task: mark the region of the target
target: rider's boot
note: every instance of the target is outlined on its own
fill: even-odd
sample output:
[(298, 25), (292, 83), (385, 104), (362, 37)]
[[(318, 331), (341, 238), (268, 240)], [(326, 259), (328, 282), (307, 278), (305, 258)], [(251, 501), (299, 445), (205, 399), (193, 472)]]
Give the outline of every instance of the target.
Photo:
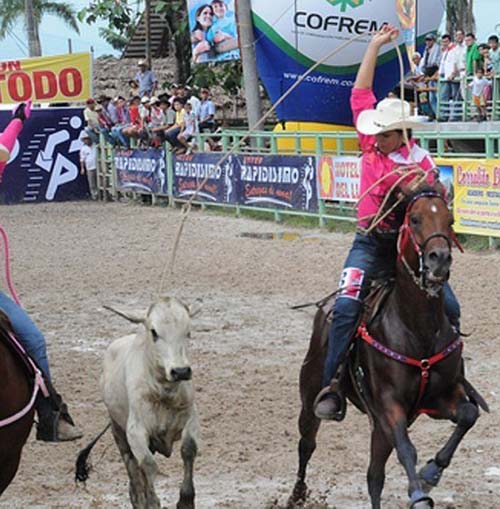
[(346, 364), (346, 362), (343, 362), (337, 371), (334, 377), (329, 384), (320, 391), (317, 396), (314, 403), (314, 413), (317, 418), (324, 420), (330, 420), (341, 421), (345, 418), (346, 412), (346, 400), (342, 390), (341, 389), (341, 382)]
[(49, 392), (49, 396), (45, 397), (40, 393), (37, 399), (36, 408), (38, 416), (38, 420), (36, 438), (41, 441), (52, 442), (72, 441), (80, 438), (84, 435), (76, 426), (68, 411), (67, 406), (63, 401), (61, 396), (55, 390), (51, 383), (45, 380)]

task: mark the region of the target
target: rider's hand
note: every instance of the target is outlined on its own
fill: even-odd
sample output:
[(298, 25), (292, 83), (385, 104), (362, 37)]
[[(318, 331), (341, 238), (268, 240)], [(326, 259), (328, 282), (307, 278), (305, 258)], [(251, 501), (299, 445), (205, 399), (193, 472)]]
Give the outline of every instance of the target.
[(389, 24), (384, 24), (379, 31), (374, 34), (372, 38), (371, 43), (379, 47), (392, 41), (396, 39), (399, 35), (399, 29), (393, 25)]

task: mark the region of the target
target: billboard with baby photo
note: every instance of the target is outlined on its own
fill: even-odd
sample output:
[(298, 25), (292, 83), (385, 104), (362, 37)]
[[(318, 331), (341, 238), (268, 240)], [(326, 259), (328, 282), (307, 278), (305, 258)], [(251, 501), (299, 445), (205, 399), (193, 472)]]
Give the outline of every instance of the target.
[(235, 0), (187, 0), (189, 20), (189, 27), (191, 38), (193, 63), (199, 63), (216, 62), (240, 59), (240, 54), (235, 11)]

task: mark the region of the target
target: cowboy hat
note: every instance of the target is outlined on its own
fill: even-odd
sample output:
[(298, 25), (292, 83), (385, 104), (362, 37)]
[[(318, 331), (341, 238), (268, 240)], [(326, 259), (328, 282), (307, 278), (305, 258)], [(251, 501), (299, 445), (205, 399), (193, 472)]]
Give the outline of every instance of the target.
[(389, 131), (416, 128), (421, 127), (421, 122), (415, 121), (410, 116), (410, 103), (396, 98), (388, 98), (379, 102), (375, 109), (362, 111), (357, 119), (356, 128), (361, 134), (368, 135), (374, 135)]

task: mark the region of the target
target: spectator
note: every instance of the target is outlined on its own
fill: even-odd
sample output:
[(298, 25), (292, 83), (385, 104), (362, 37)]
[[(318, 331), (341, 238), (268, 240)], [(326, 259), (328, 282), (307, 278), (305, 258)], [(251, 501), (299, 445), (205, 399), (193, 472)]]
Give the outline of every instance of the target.
[(466, 72), (466, 53), (467, 47), (465, 43), (465, 39), (463, 30), (459, 29), (455, 31), (455, 37), (456, 57), (459, 74), (461, 78), (465, 76)]
[[(158, 105), (154, 104), (152, 108), (150, 127), (152, 134), (152, 144), (157, 147), (163, 144), (165, 140), (165, 131), (175, 123), (175, 114), (171, 108), (167, 97), (165, 96), (158, 100)], [(170, 124), (167, 124), (167, 117), (166, 112), (170, 110), (173, 112), (173, 118)]]
[(165, 137), (172, 147), (178, 150), (186, 148), (179, 142), (178, 137), (181, 132), (185, 129), (185, 115), (184, 104), (183, 100), (179, 98), (175, 98), (173, 104), (175, 112), (175, 122), (165, 133)]
[(145, 60), (140, 60), (138, 63), (139, 70), (135, 77), (135, 79), (139, 85), (139, 95), (140, 97), (153, 95), (157, 88), (158, 84), (156, 77), (153, 72), (149, 69)]
[(80, 175), (87, 175), (87, 177), (90, 193), (93, 200), (97, 199), (97, 152), (96, 147), (93, 142), (86, 129), (81, 135), (80, 138), (83, 144), (80, 149)]
[(98, 115), (96, 111), (95, 112), (96, 103), (93, 98), (86, 99), (86, 107), (83, 112), (85, 123), (85, 129), (87, 133), (91, 138), (94, 143), (99, 143), (99, 126)]
[(114, 139), (111, 135), (111, 129), (112, 125), (108, 118), (102, 105), (97, 103), (95, 110), (98, 116), (99, 130), (104, 137), (107, 142), (114, 145)]
[(129, 104), (129, 112), (130, 118), (128, 123), (122, 127), (120, 141), (126, 145), (127, 149), (130, 145), (130, 139), (139, 139), (141, 135), (144, 125), (140, 110), (142, 101), (139, 96), (135, 96), (137, 97), (132, 98)]
[(199, 118), (199, 129), (202, 133), (206, 128), (210, 131), (214, 131), (215, 127), (215, 106), (210, 97), (210, 93), (207, 88), (203, 88), (200, 93), (201, 97), (200, 109)]
[(199, 120), (200, 110), (201, 101), (200, 100), (194, 93), (191, 87), (186, 86), (187, 93), (188, 97), (187, 101), (191, 104), (193, 112), (197, 120)]
[(480, 121), (486, 120), (487, 116), (486, 102), (485, 91), (491, 82), (484, 77), (483, 69), (479, 68), (476, 71), (474, 78), (469, 86), (471, 88), (472, 96), (473, 103), (477, 110), (478, 114), (479, 115), (475, 118)]
[(175, 83), (171, 85), (170, 90), (170, 94), (169, 103), (173, 108), (173, 102), (176, 97), (178, 97), (179, 93), (179, 85)]
[(437, 83), (439, 66), (441, 54), (440, 48), (436, 42), (436, 37), (434, 34), (430, 33), (425, 36), (425, 50), (423, 56), (423, 60), (424, 80), (427, 84), (429, 104), (432, 111), (430, 116), (435, 118), (437, 107)]
[(139, 107), (139, 113), (142, 120), (146, 125), (149, 122), (150, 112), (151, 111), (150, 98), (144, 95), (141, 99)]
[(474, 33), (468, 33), (465, 38), (466, 50), (466, 72), (467, 76), (471, 76), (475, 75), (476, 71), (481, 65), (481, 57), (476, 40)]
[(441, 39), (442, 49), (439, 70), (439, 78), (441, 83), (440, 94), (440, 100), (441, 110), (439, 116), (441, 121), (446, 121), (449, 119), (454, 120), (455, 111), (454, 106), (454, 102), (456, 101), (459, 88), (459, 82), (454, 80), (459, 76), (457, 57), (455, 49), (455, 45), (451, 42), (451, 38), (448, 34), (444, 34)]
[(499, 39), (497, 35), (491, 35), (488, 39), (488, 44), (490, 49), (489, 52), (489, 57), (491, 62), (493, 75), (500, 75), (500, 56)]
[(423, 62), (422, 57), (420, 53), (416, 51), (417, 52), (414, 52), (412, 56), (412, 60), (414, 67), (413, 76), (417, 78), (423, 76), (424, 72), (423, 66)]
[(178, 137), (179, 144), (183, 146), (187, 150), (188, 154), (191, 150), (188, 143), (192, 138), (198, 131), (197, 119), (193, 111), (190, 103), (186, 102), (184, 106), (184, 127), (179, 134)]
[[(128, 108), (127, 108), (125, 99), (121, 96), (117, 96), (113, 102), (113, 106), (114, 114), (117, 120), (114, 124), (111, 130), (112, 135), (115, 140), (124, 146), (128, 148), (129, 144), (127, 138), (123, 134), (123, 129), (127, 127), (130, 123), (130, 113)], [(138, 96), (137, 98), (140, 103), (140, 99)]]
[(139, 84), (135, 79), (131, 79), (128, 83), (129, 89), (129, 97), (132, 98), (138, 95), (139, 95)]

